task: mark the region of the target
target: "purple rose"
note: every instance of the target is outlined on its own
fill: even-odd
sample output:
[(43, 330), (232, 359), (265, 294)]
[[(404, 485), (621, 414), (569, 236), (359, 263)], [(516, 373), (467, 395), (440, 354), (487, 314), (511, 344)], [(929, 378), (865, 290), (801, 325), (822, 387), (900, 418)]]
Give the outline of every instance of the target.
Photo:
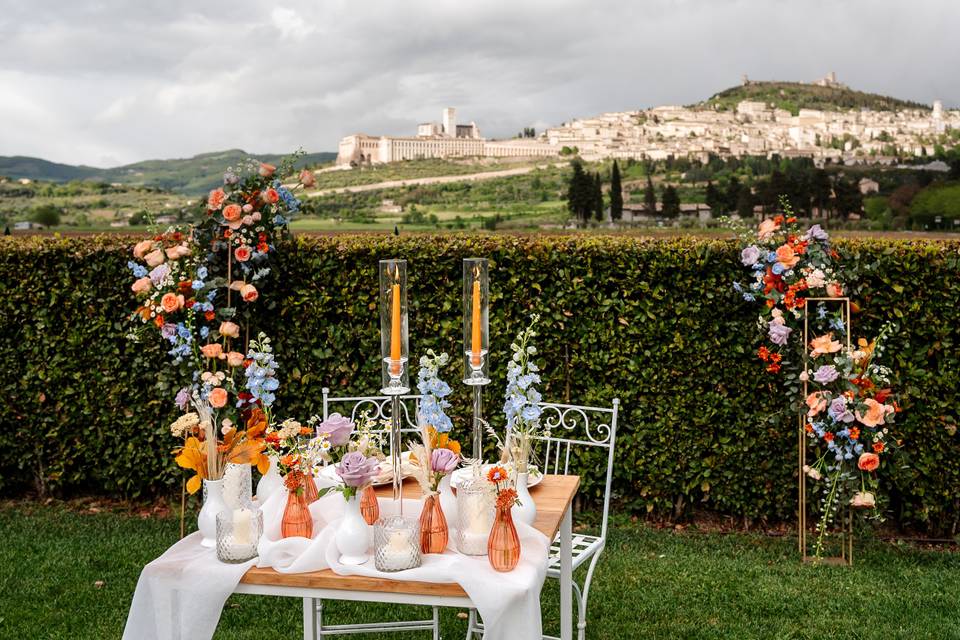
[(176, 406), (182, 411), (187, 411), (191, 400), (191, 391), (189, 387), (185, 387), (180, 389), (176, 395), (175, 400)]
[(169, 273), (171, 268), (165, 263), (159, 265), (149, 272), (149, 277), (154, 286), (159, 286), (160, 284)]
[(169, 323), (164, 323), (161, 328), (161, 335), (163, 338), (168, 340), (176, 334), (176, 325)]
[(753, 245), (750, 245), (743, 249), (741, 253), (741, 261), (744, 266), (751, 266), (759, 261), (760, 257), (760, 252), (759, 248)]
[(821, 228), (819, 224), (815, 224), (810, 227), (807, 232), (807, 235), (812, 239), (820, 241), (824, 241), (828, 239), (828, 235), (826, 231)]
[(840, 422), (849, 423), (854, 421), (855, 417), (852, 412), (848, 410), (846, 399), (842, 397), (838, 397), (833, 399), (829, 406), (828, 413), (835, 421)]
[(459, 463), (459, 457), (453, 451), (443, 448), (432, 450), (430, 463), (432, 471), (436, 473), (450, 473), (455, 469)]
[(359, 452), (352, 452), (345, 455), (335, 470), (347, 487), (361, 487), (369, 483), (379, 474), (380, 464), (376, 458), (368, 458)]
[(823, 365), (816, 370), (813, 377), (814, 381), (821, 384), (824, 384), (832, 382), (838, 378), (839, 374), (833, 365)]
[(326, 434), (328, 439), (332, 446), (342, 446), (347, 444), (354, 429), (354, 422), (338, 413), (332, 413), (322, 422), (317, 427), (318, 434)]
[(792, 329), (784, 324), (776, 322), (770, 322), (768, 326), (769, 334), (769, 339), (775, 344), (782, 346), (786, 345)]

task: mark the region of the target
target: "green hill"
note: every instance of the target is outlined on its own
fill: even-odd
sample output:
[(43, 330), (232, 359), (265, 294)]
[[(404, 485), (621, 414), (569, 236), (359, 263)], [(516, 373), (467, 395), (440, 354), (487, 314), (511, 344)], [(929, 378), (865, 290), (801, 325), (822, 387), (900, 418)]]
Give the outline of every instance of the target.
[[(62, 164), (24, 156), (0, 157), (0, 175), (12, 178), (26, 178), (43, 181), (64, 182), (75, 180), (89, 180), (99, 182), (158, 188), (190, 195), (201, 194), (220, 184), (224, 170), (230, 166), (236, 166), (251, 157), (270, 163), (278, 163), (284, 156), (276, 154), (250, 154), (238, 149), (201, 154), (190, 158), (145, 161), (108, 169)], [(332, 161), (336, 157), (335, 153), (321, 152), (307, 154), (298, 159), (297, 167), (316, 165)]]
[(844, 87), (827, 87), (795, 82), (780, 82), (752, 81), (748, 84), (725, 89), (693, 107), (704, 109), (733, 110), (739, 102), (746, 100), (764, 102), (789, 111), (795, 115), (802, 109), (837, 110), (841, 111), (864, 108), (883, 111), (910, 109), (930, 109), (929, 105), (851, 89)]

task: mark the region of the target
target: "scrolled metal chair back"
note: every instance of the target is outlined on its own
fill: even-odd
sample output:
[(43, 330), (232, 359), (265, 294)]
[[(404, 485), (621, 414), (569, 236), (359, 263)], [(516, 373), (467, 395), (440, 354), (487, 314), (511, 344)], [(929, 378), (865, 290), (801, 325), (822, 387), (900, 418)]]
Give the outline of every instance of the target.
[[(328, 388), (323, 388), (323, 418), (326, 419), (330, 413), (336, 412), (348, 417), (354, 422), (358, 421), (366, 411), (372, 419), (379, 421), (390, 421), (391, 397), (387, 396), (346, 396), (340, 397), (330, 396)], [(400, 417), (401, 433), (406, 434), (415, 434), (420, 432), (417, 422), (420, 395), (412, 394), (401, 396), (401, 413)], [(387, 435), (388, 428), (372, 429), (372, 432)], [(386, 437), (385, 442), (389, 443), (390, 439)], [(391, 451), (384, 451), (389, 456)]]

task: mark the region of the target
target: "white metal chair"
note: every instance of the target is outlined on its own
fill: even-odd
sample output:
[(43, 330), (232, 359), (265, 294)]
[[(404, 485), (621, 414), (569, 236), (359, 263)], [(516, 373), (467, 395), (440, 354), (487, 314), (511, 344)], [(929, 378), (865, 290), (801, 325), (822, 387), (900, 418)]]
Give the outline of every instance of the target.
[[(332, 635), (408, 631), (431, 631), (433, 640), (439, 640), (439, 609), (433, 606), (432, 618), (423, 620), (329, 625), (323, 623), (324, 604), (320, 598), (304, 598), (303, 605), (304, 627), (304, 640), (315, 640)], [(364, 412), (369, 412), (370, 417), (377, 420), (390, 420), (391, 397), (387, 396), (363, 396), (331, 397), (328, 388), (323, 388), (323, 418), (326, 419), (331, 412), (338, 412), (354, 421), (358, 420)], [(401, 395), (401, 434), (418, 434), (417, 417), (420, 395)], [(387, 435), (388, 428), (373, 430)], [(390, 445), (390, 438), (383, 440)], [(384, 452), (389, 456), (390, 450)]]
[[(582, 588), (575, 580), (573, 584), (578, 614), (578, 640), (584, 640), (587, 621), (587, 607), (591, 582), (598, 559), (606, 544), (615, 448), (615, 440), (619, 410), (619, 399), (614, 399), (610, 408), (541, 402), (541, 424), (545, 431), (544, 435), (536, 439), (545, 443), (545, 451), (541, 459), (543, 473), (567, 475), (571, 472), (571, 450), (575, 447), (605, 450), (606, 462), (602, 522), (599, 536), (591, 536), (574, 533), (572, 541), (572, 563), (574, 571), (589, 561), (587, 571)], [(556, 579), (560, 578), (560, 539), (554, 539), (549, 553), (547, 577)], [(468, 619), (467, 640), (482, 635), (483, 626), (474, 610), (470, 610)], [(552, 636), (543, 636), (552, 640), (559, 640)]]

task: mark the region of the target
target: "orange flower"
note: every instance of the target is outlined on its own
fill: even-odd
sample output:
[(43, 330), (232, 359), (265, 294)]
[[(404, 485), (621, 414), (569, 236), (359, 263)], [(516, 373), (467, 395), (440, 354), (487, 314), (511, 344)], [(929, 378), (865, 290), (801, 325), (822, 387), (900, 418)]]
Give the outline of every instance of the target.
[(766, 361), (769, 357), (770, 353), (767, 347), (761, 346), (758, 350), (758, 356), (761, 360)]
[(817, 391), (808, 395), (805, 402), (809, 409), (808, 414), (809, 417), (814, 417), (827, 407), (827, 401), (822, 392)]
[(261, 161), (258, 174), (263, 177), (269, 177), (273, 175), (276, 170), (275, 166)]
[(864, 471), (871, 472), (877, 469), (880, 463), (878, 454), (873, 453), (862, 453), (858, 460), (858, 468)]
[(763, 240), (770, 236), (779, 228), (779, 224), (773, 220), (769, 219), (765, 219), (760, 223), (758, 230), (758, 239)]
[(487, 477), (488, 481), (495, 483), (503, 482), (508, 478), (506, 470), (503, 467), (499, 466), (493, 466), (488, 472)]
[(849, 439), (852, 440), (858, 440), (860, 435), (860, 431), (858, 427), (853, 427), (849, 429)]
[(812, 350), (811, 352), (811, 356), (816, 357), (819, 355), (824, 354), (834, 353), (841, 350), (841, 342), (833, 340), (833, 334), (832, 332), (813, 339), (810, 344)]
[(208, 198), (208, 210), (219, 210), (222, 206), (227, 196), (222, 187), (214, 190), (210, 191)]
[(259, 294), (255, 286), (251, 284), (245, 284), (240, 288), (240, 293), (243, 300), (247, 302), (253, 302), (257, 300)]
[(211, 406), (215, 408), (221, 408), (226, 405), (228, 398), (227, 391), (221, 387), (216, 387), (210, 392), (208, 400), (209, 400)]
[(182, 295), (178, 295), (168, 291), (161, 299), (161, 306), (166, 313), (172, 313), (180, 309), (184, 303), (184, 298)]
[(778, 248), (776, 252), (776, 256), (779, 263), (786, 269), (793, 268), (798, 263), (800, 259), (799, 257), (790, 246), (785, 244)]
[(874, 452), (878, 454), (883, 452), (885, 448), (885, 446), (883, 442), (875, 442), (872, 447)]
[(217, 343), (212, 343), (202, 346), (200, 349), (203, 355), (208, 358), (220, 358), (223, 354), (223, 349), (221, 344)]
[(873, 427), (884, 424), (886, 415), (894, 412), (894, 408), (889, 405), (883, 404), (874, 399), (870, 398), (863, 401), (867, 408), (866, 412), (857, 411), (855, 415), (858, 421), (869, 427)]
[(823, 437), (824, 441), (831, 442), (834, 438), (834, 434), (830, 432), (826, 432)]
[(231, 204), (224, 207), (223, 212), (223, 216), (225, 220), (232, 222), (240, 219), (242, 212), (240, 205), (236, 204)]
[(498, 494), (496, 504), (497, 508), (504, 509), (509, 507), (517, 503), (517, 493), (515, 489), (511, 488), (507, 488)]
[(207, 469), (205, 451), (198, 438), (191, 436), (186, 441), (184, 447), (174, 452), (176, 455), (175, 460), (176, 464), (182, 468), (192, 470), (196, 473), (186, 484), (187, 491), (191, 494), (196, 493), (200, 488), (202, 484), (202, 479), (206, 477)]

